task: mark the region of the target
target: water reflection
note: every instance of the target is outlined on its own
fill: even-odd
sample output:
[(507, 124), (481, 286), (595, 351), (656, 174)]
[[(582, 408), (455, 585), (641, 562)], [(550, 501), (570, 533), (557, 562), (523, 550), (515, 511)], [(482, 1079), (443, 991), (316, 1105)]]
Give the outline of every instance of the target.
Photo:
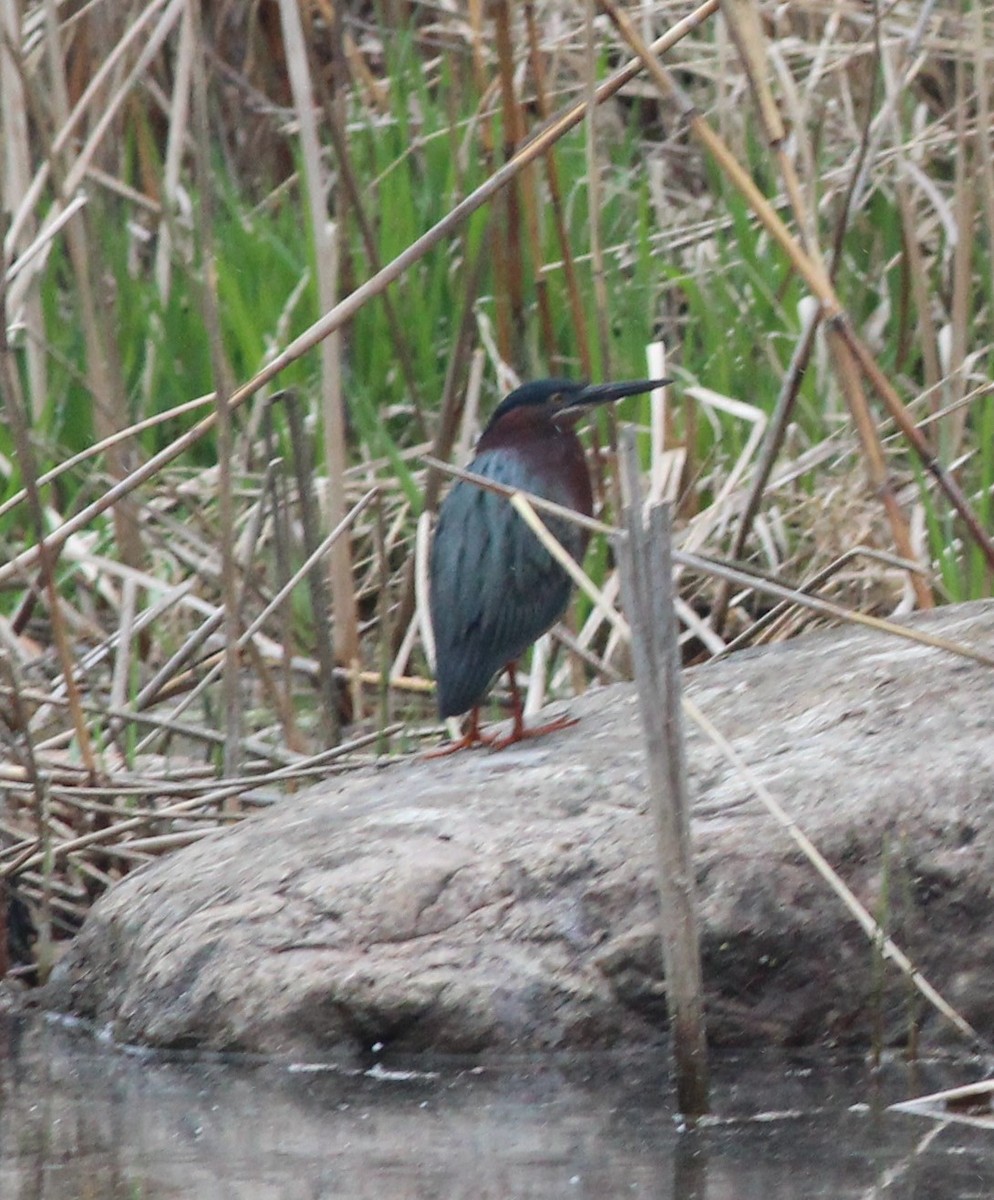
[(984, 1130), (932, 1126), (918, 1118), (882, 1112), (886, 1102), (980, 1076), (978, 1064), (928, 1064), (917, 1080), (897, 1064), (874, 1081), (863, 1065), (807, 1065), (781, 1058), (718, 1059), (713, 1073), (720, 1123), (691, 1134), (677, 1132), (667, 1098), (661, 1095), (662, 1061), (587, 1060), (582, 1064), (511, 1065), (499, 1072), (441, 1067), (434, 1075), (379, 1072), (360, 1076), (274, 1065), (175, 1060), (125, 1054), (76, 1029), (39, 1019), (0, 1021), (0, 1197), (21, 1200), (276, 1200), (470, 1198), (542, 1198), (678, 1200), (763, 1200), (984, 1197), (994, 1194), (994, 1138)]

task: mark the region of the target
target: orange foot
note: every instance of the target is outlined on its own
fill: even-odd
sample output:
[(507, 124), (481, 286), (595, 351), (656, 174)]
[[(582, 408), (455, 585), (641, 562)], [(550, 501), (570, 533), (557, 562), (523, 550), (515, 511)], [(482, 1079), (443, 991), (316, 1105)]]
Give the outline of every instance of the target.
[(532, 727), (525, 727), (520, 715), (516, 713), (512, 731), (504, 737), (491, 737), (489, 743), (491, 751), (498, 751), (516, 743), (568, 728), (579, 723), (579, 718), (571, 717), (565, 714), (545, 724)]
[(465, 749), (469, 749), (479, 746), (493, 747), (497, 740), (495, 735), (485, 734), (480, 727), (479, 716), (479, 708), (473, 708), (471, 712), (469, 722), (465, 731), (460, 738), (445, 745), (433, 749), (424, 753), (422, 757), (427, 758), (438, 758), (445, 757)]
[(471, 709), (469, 723), (461, 738), (444, 746), (425, 752), (424, 758), (439, 758), (481, 745), (497, 751), (519, 742), (570, 727), (578, 723), (578, 719), (564, 715), (540, 726), (525, 728), (523, 718), (523, 703), (517, 682), (516, 665), (513, 661), (507, 663), (505, 669), (509, 679), (513, 724), (511, 732), (503, 737), (484, 733), (480, 727), (480, 711), (478, 707)]
[(564, 715), (542, 725), (531, 727), (525, 727), (520, 712), (515, 712), (512, 730), (503, 737), (486, 733), (479, 726), (478, 710), (473, 710), (467, 728), (462, 737), (445, 745), (425, 752), (421, 757), (430, 759), (446, 757), (465, 749), (470, 749), (480, 746), (489, 748), (492, 752), (501, 750), (517, 743), (568, 728), (579, 723), (579, 718)]

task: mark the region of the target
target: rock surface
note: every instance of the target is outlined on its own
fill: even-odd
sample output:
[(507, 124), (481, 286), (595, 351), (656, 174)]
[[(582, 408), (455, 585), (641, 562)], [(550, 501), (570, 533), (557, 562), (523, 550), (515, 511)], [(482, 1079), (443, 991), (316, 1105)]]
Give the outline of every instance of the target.
[[(638, 710), (632, 686), (593, 691), (572, 706), (578, 726), (519, 747), (436, 760), (401, 760), (327, 783), (129, 876), (98, 902), (49, 985), (48, 1003), (109, 1025), (117, 1040), (162, 1046), (330, 1056), (351, 1062), (381, 1051), (474, 1055), (641, 1046), (661, 1038), (665, 1024), (653, 872), (653, 824), (647, 808)], [(871, 631), (834, 630), (686, 672), (687, 691), (934, 984), (985, 1035), (994, 1035), (994, 821), (994, 671), (953, 655)], [(951, 1028), (876, 954), (862, 932), (720, 752), (688, 724), (694, 837), (712, 1042), (902, 1041), (914, 1024), (931, 1041), (951, 1036)], [(994, 650), (994, 604), (981, 602), (916, 617), (913, 624), (980, 650)]]

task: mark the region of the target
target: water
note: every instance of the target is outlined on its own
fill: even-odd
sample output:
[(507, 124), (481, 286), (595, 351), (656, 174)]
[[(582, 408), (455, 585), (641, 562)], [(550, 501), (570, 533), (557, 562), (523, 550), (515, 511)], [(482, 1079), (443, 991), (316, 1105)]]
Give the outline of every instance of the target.
[(663, 1060), (509, 1064), (498, 1071), (443, 1066), (435, 1072), (351, 1074), (304, 1065), (210, 1061), (124, 1053), (77, 1028), (36, 1018), (0, 1021), (0, 1196), (5, 1200), (325, 1200), (337, 1197), (400, 1200), (545, 1198), (679, 1200), (948, 1199), (994, 1196), (994, 1131), (882, 1111), (891, 1101), (982, 1077), (978, 1062), (933, 1062), (911, 1069), (896, 1062), (876, 1076), (860, 1062), (841, 1064), (771, 1055), (719, 1057), (714, 1064), (715, 1123), (692, 1134), (677, 1130), (668, 1096), (660, 1094)]

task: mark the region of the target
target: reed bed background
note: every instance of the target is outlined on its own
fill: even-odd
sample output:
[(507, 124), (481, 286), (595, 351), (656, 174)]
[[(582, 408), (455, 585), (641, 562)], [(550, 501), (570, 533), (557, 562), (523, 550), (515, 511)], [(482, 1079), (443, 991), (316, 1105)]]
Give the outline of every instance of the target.
[[(418, 611), (418, 553), (446, 479), (426, 458), (465, 464), (484, 417), (516, 380), (552, 374), (610, 379), (665, 371), (678, 381), (666, 395), (626, 402), (590, 430), (604, 521), (617, 510), (616, 420), (636, 425), (651, 496), (674, 503), (676, 550), (699, 556), (678, 578), (684, 661), (696, 662), (827, 620), (801, 593), (876, 617), (991, 593), (994, 409), (989, 398), (994, 190), (990, 124), (994, 13), (949, 3), (615, 4), (274, 1), (251, 6), (164, 0), (94, 3), (0, 3), (0, 127), (4, 144), (0, 465), (0, 759), (0, 878), (32, 911), (39, 936), (21, 971), (46, 974), (58, 938), (74, 930), (92, 899), (121, 874), (320, 777), (418, 746), (438, 732)], [(529, 706), (629, 673), (615, 567), (602, 537), (585, 564), (603, 602), (580, 595), (569, 623), (534, 655)], [(559, 137), (556, 121), (670, 29), (664, 77), (643, 70)], [(471, 213), (467, 204), (539, 129), (553, 129), (546, 148)], [(736, 565), (762, 578), (731, 582), (699, 559)], [(796, 603), (776, 603), (762, 579), (794, 592)], [(751, 178), (768, 213), (739, 185)]]

